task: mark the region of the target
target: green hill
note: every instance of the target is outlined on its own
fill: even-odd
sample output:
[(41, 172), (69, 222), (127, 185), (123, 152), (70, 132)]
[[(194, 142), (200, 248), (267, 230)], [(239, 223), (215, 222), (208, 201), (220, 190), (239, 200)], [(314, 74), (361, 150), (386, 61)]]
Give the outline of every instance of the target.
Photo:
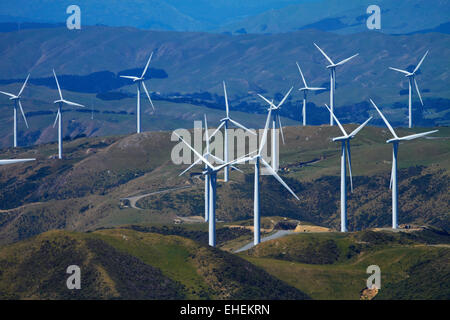
[[(0, 298), (5, 299), (184, 299), (307, 299), (307, 295), (271, 276), (261, 269), (236, 256), (195, 242), (178, 236), (167, 236), (151, 233), (144, 233), (123, 229), (114, 229), (85, 234), (56, 231), (49, 232), (16, 244), (0, 248)], [(66, 285), (67, 275), (65, 271), (68, 266), (75, 264), (81, 268), (81, 290), (67, 290)]]
[(450, 299), (450, 288), (448, 280), (450, 273), (448, 262), (450, 256), (449, 235), (433, 229), (408, 233), (387, 231), (381, 232), (368, 231), (344, 234), (336, 233), (314, 234), (297, 234), (266, 242), (240, 255), (287, 283), (305, 292), (314, 299), (359, 299), (362, 291), (366, 286), (366, 280), (369, 276), (366, 272), (366, 268), (371, 265), (378, 265), (381, 270), (381, 289), (374, 299)]

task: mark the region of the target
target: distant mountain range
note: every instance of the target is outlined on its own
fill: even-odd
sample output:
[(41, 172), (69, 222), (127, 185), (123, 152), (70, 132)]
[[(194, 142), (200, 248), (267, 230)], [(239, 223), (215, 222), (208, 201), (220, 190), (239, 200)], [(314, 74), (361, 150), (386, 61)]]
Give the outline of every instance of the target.
[[(337, 90), (336, 97), (337, 115), (345, 122), (361, 122), (372, 110), (367, 101), (371, 97), (384, 109), (391, 109), (388, 116), (397, 126), (406, 123), (407, 81), (402, 75), (387, 69), (391, 66), (407, 69), (413, 68), (426, 50), (430, 50), (417, 78), (426, 105), (421, 107), (417, 95), (413, 96), (414, 115), (420, 118), (417, 124), (429, 126), (450, 124), (450, 97), (448, 56), (450, 56), (450, 35), (433, 33), (396, 36), (373, 32), (339, 35), (327, 32), (308, 30), (272, 35), (232, 35), (189, 32), (148, 31), (131, 28), (97, 26), (75, 31), (59, 28), (34, 29), (0, 34), (0, 90), (10, 92), (19, 90), (21, 81), (31, 72), (30, 87), (24, 93), (24, 98), (32, 100), (27, 105), (27, 111), (41, 111), (50, 109), (45, 105), (55, 97), (55, 88), (51, 71), (53, 67), (60, 76), (62, 88), (80, 96), (72, 99), (91, 105), (101, 105), (102, 110), (133, 111), (135, 99), (124, 100), (119, 104), (101, 103), (95, 97), (107, 100), (134, 97), (136, 90), (132, 83), (116, 77), (123, 72), (139, 74), (150, 54), (154, 50), (148, 85), (154, 98), (184, 103), (197, 104), (223, 110), (224, 106), (222, 80), (226, 80), (232, 109), (251, 113), (264, 112), (265, 103), (255, 94), (260, 93), (277, 100), (293, 86), (293, 91), (282, 110), (284, 116), (299, 120), (299, 104), (302, 97), (297, 89), (303, 86), (295, 62), (299, 62), (310, 85), (329, 87), (329, 78), (325, 59), (313, 45), (316, 41), (336, 62), (359, 52), (357, 57), (337, 70)], [(309, 96), (311, 124), (325, 123), (326, 112), (319, 107), (330, 100), (326, 91)], [(10, 105), (4, 97), (0, 102), (1, 109)], [(38, 89), (43, 85), (49, 87), (51, 91)]]
[[(366, 30), (367, 6), (375, 4), (381, 7), (382, 23), (381, 32), (392, 34), (403, 34), (417, 32), (429, 32), (433, 31), (448, 32), (450, 0), (435, 0), (431, 1), (421, 0), (398, 1), (378, 0), (349, 0), (345, 1), (331, 0), (219, 0), (215, 1), (199, 0), (194, 1), (174, 0), (100, 0), (94, 1), (80, 0), (76, 3), (81, 9), (83, 25), (129, 26), (146, 29), (160, 30), (244, 33), (278, 33), (295, 31), (303, 29), (314, 29), (344, 33), (360, 32)], [(55, 23), (64, 23), (68, 16), (65, 9), (73, 3), (67, 0), (53, 1), (35, 0), (31, 2), (27, 0), (5, 0), (0, 3), (0, 22)], [(0, 28), (4, 30), (10, 29), (11, 25), (7, 28)]]

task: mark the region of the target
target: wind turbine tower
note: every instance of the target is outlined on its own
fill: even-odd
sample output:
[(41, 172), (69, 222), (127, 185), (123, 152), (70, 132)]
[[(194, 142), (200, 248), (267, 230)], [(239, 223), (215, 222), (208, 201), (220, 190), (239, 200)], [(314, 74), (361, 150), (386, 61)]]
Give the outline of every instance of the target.
[[(228, 131), (229, 123), (233, 124), (237, 127), (242, 129), (256, 136), (256, 133), (238, 122), (232, 119), (229, 114), (229, 107), (226, 86), (223, 80), (223, 85), (225, 101), (226, 111), (226, 117), (220, 120), (220, 124), (210, 137), (215, 135), (223, 126), (224, 130), (224, 161), (226, 164), (229, 160), (229, 142)], [(227, 165), (224, 169), (224, 182), (229, 182), (229, 168)], [(232, 151), (234, 155), (234, 150), (232, 150)]]
[(273, 112), (272, 113), (272, 150), (271, 154), (272, 158), (272, 167), (274, 171), (278, 171), (278, 142), (277, 129), (279, 127), (283, 143), (285, 143), (284, 135), (282, 126), (279, 112), (283, 104), (291, 92), (293, 88), (292, 86), (277, 106), (273, 105), (273, 101), (274, 100), (270, 101), (266, 98), (260, 94), (257, 95), (267, 102), (270, 106), (269, 111)]
[(62, 95), (61, 89), (55, 72), (53, 69), (53, 72), (59, 94), (60, 99), (53, 102), (58, 105), (57, 115), (53, 126), (54, 128), (56, 124), (58, 121), (58, 159), (62, 159), (63, 144), (62, 139), (62, 108), (63, 104), (65, 104), (73, 106), (83, 107), (84, 108), (85, 106), (80, 104), (69, 101), (64, 99)]
[(141, 108), (140, 103), (141, 85), (144, 90), (149, 101), (154, 111), (155, 109), (145, 83), (146, 77), (145, 79), (145, 75), (148, 69), (150, 62), (152, 58), (153, 52), (152, 52), (142, 73), (140, 77), (132, 76), (128, 76), (122, 75), (119, 77), (130, 79), (137, 85), (137, 108), (136, 112), (137, 118), (137, 133), (141, 133)]
[[(327, 60), (327, 61), (331, 64), (326, 67), (330, 70), (330, 107), (333, 112), (334, 112), (334, 98), (336, 79), (336, 67), (342, 65), (355, 57), (359, 55), (358, 53), (337, 63), (334, 63), (328, 55), (315, 43), (314, 44), (316, 47), (322, 54)], [(330, 126), (333, 126), (334, 124), (333, 118), (331, 114), (330, 115)]]
[(304, 87), (299, 89), (299, 91), (303, 91), (303, 101), (302, 116), (303, 126), (306, 126), (306, 109), (307, 99), (307, 95), (309, 91), (317, 91), (324, 90), (327, 88), (317, 87), (308, 87), (301, 69), (297, 61), (296, 63), (304, 85)]
[(405, 70), (400, 69), (391, 67), (389, 67), (389, 69), (405, 74), (405, 75), (408, 79), (409, 92), (408, 107), (408, 124), (409, 128), (412, 128), (412, 93), (413, 82), (415, 87), (415, 88), (420, 100), (422, 107), (424, 106), (423, 102), (417, 82), (415, 78), (420, 67), (428, 53), (428, 51), (426, 51), (426, 52), (422, 58), (413, 71), (414, 72), (409, 72)]
[(422, 137), (436, 132), (439, 130), (435, 130), (406, 136), (402, 137), (398, 137), (396, 133), (393, 128), (379, 109), (374, 102), (370, 98), (370, 101), (381, 117), (385, 123), (389, 130), (393, 136), (393, 138), (386, 141), (386, 143), (392, 143), (393, 149), (392, 164), (390, 186), (392, 190), (392, 228), (397, 230), (398, 226), (398, 184), (397, 175), (398, 147), (400, 142), (404, 141), (411, 140)]
[(337, 118), (329, 107), (325, 103), (325, 105), (338, 125), (340, 129), (343, 134), (343, 136), (333, 138), (333, 141), (341, 142), (341, 183), (340, 187), (341, 197), (340, 203), (341, 213), (341, 232), (348, 232), (347, 223), (347, 208), (346, 203), (347, 199), (346, 195), (347, 191), (346, 180), (346, 165), (348, 161), (351, 188), (351, 192), (353, 192), (352, 174), (351, 159), (351, 155), (350, 140), (373, 118), (371, 117), (349, 134), (345, 130)]
[(0, 92), (1, 93), (10, 97), (9, 99), (13, 101), (14, 103), (14, 126), (13, 130), (14, 142), (14, 147), (17, 147), (18, 143), (17, 142), (17, 107), (19, 107), (26, 125), (28, 129), (29, 128), (26, 117), (21, 104), (20, 97), (27, 83), (30, 76), (30, 74), (29, 73), (18, 94), (16, 95), (9, 93), (1, 91)]
[(271, 166), (266, 162), (262, 156), (262, 152), (264, 148), (267, 138), (268, 129), (270, 122), (271, 116), (271, 112), (275, 109), (273, 103), (269, 110), (262, 139), (259, 148), (256, 155), (242, 158), (236, 162), (237, 164), (242, 163), (249, 161), (254, 161), (254, 228), (254, 245), (259, 244), (261, 240), (260, 233), (260, 197), (259, 186), (260, 164), (262, 163), (275, 179), (280, 183), (298, 200), (300, 199), (297, 196), (285, 182), (281, 178)]

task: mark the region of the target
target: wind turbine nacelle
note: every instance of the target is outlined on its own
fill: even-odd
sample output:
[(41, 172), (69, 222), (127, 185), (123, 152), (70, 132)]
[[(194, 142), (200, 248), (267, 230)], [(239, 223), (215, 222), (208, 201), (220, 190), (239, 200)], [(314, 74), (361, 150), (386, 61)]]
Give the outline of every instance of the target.
[(11, 97), (8, 99), (14, 101), (15, 100), (19, 100), (19, 97), (17, 96), (13, 96), (15, 97)]
[(310, 88), (305, 87), (303, 88), (297, 89), (300, 91), (308, 91), (309, 89)]
[(331, 69), (337, 67), (335, 66), (337, 65), (334, 64), (326, 66), (327, 69)]
[(220, 122), (228, 121), (229, 119), (227, 116), (226, 118), (220, 119)]
[(65, 101), (61, 100), (56, 100), (55, 99), (54, 104), (62, 103)]

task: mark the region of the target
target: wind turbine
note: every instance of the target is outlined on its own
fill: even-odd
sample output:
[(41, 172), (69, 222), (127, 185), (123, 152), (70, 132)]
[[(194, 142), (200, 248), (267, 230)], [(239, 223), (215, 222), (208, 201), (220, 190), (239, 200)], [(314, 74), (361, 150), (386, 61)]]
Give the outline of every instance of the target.
[(130, 79), (134, 81), (132, 82), (135, 82), (137, 86), (137, 113), (136, 111), (137, 119), (137, 133), (141, 133), (141, 113), (140, 100), (141, 84), (143, 88), (152, 107), (154, 111), (155, 109), (144, 81), (146, 80), (145, 75), (148, 69), (153, 53), (154, 52), (152, 52), (142, 73), (140, 77), (132, 76), (125, 76), (121, 75), (120, 77)]
[(222, 169), (239, 161), (241, 158), (216, 166), (212, 165), (207, 159), (198, 152), (176, 133), (174, 134), (191, 149), (198, 158), (205, 164), (206, 170), (203, 171), (203, 175), (209, 175), (209, 193), (207, 196), (205, 193), (205, 198), (209, 198), (209, 216), (208, 220), (209, 224), (209, 245), (214, 247), (216, 245), (215, 222), (216, 222), (215, 213), (216, 191), (217, 173)]
[(55, 126), (58, 121), (58, 158), (62, 160), (62, 151), (63, 147), (62, 136), (62, 108), (63, 104), (71, 105), (72, 106), (84, 107), (86, 106), (66, 100), (63, 98), (60, 86), (54, 69), (53, 70), (54, 77), (57, 85), (60, 99), (53, 102), (58, 105), (58, 109), (57, 114), (53, 127), (55, 127)]
[(28, 159), (4, 159), (0, 160), (0, 165), (5, 165), (17, 163), (32, 161), (37, 160), (34, 158), (30, 158)]
[[(210, 148), (210, 142), (209, 144), (210, 137), (209, 137), (207, 120), (206, 115), (204, 115), (205, 121), (205, 129), (206, 151), (203, 155), (204, 158), (207, 159), (210, 157), (214, 160), (220, 164), (224, 164), (225, 162), (212, 154), (211, 155)], [(209, 175), (205, 175), (205, 222), (208, 222), (209, 218), (209, 179), (210, 179)], [(181, 176), (188, 171), (193, 167), (203, 161), (199, 158), (193, 163), (178, 176)], [(231, 165), (232, 169), (242, 172), (241, 170)], [(205, 171), (207, 171), (208, 167), (205, 163)]]
[(437, 132), (439, 130), (436, 130), (415, 134), (410, 135), (402, 137), (398, 137), (394, 130), (385, 117), (378, 108), (374, 102), (370, 98), (370, 101), (381, 117), (392, 134), (394, 138), (387, 140), (386, 143), (392, 143), (393, 149), (392, 167), (391, 174), (390, 187), (392, 190), (392, 228), (397, 230), (398, 226), (398, 202), (397, 169), (397, 164), (398, 144), (402, 141), (412, 140), (418, 138)]
[(272, 150), (271, 154), (272, 158), (272, 166), (273, 170), (277, 171), (278, 169), (277, 148), (278, 150), (277, 144), (278, 144), (276, 131), (277, 127), (281, 130), (280, 131), (283, 143), (284, 145), (285, 141), (281, 121), (279, 113), (281, 107), (291, 92), (293, 88), (292, 86), (290, 89), (277, 106), (273, 105), (273, 101), (274, 100), (270, 101), (260, 94), (257, 95), (267, 102), (270, 106), (269, 110), (273, 111), (272, 116)]
[(14, 138), (14, 147), (17, 147), (17, 106), (19, 106), (21, 112), (27, 128), (29, 127), (27, 121), (26, 117), (24, 113), (20, 99), (20, 97), (25, 87), (30, 76), (30, 74), (29, 73), (18, 94), (16, 95), (9, 93), (1, 91), (0, 92), (1, 93), (10, 97), (9, 99), (13, 101), (14, 103), (14, 132), (13, 130)]
[(347, 210), (346, 201), (347, 199), (346, 194), (347, 190), (346, 183), (346, 156), (349, 158), (347, 158), (349, 169), (351, 192), (353, 192), (352, 174), (351, 163), (351, 155), (350, 140), (373, 118), (371, 117), (358, 127), (349, 134), (345, 130), (331, 109), (325, 103), (325, 105), (338, 125), (340, 129), (343, 134), (343, 136), (333, 138), (333, 141), (337, 141), (341, 142), (341, 199), (340, 203), (341, 211), (341, 232), (347, 232)]
[[(333, 112), (334, 110), (334, 97), (336, 78), (336, 67), (342, 65), (355, 57), (359, 55), (359, 53), (356, 54), (337, 63), (334, 63), (319, 46), (315, 43), (314, 44), (316, 47), (322, 54), (327, 60), (327, 61), (331, 64), (326, 67), (330, 70), (330, 107)], [(330, 125), (333, 126), (334, 124), (333, 118), (331, 114), (330, 116)]]
[(428, 53), (428, 49), (422, 58), (413, 71), (414, 72), (405, 71), (407, 70), (402, 70), (397, 68), (389, 67), (389, 69), (405, 74), (405, 75), (408, 79), (409, 89), (408, 112), (408, 122), (409, 128), (412, 128), (412, 87), (413, 81), (422, 106), (424, 106), (423, 102), (417, 82), (415, 78), (419, 69), (421, 65)]
[[(226, 88), (225, 82), (223, 80), (223, 85), (225, 101), (226, 109), (226, 117), (220, 120), (220, 124), (211, 136), (211, 137), (215, 135), (223, 126), (224, 130), (224, 163), (228, 162), (229, 158), (228, 139), (228, 130), (229, 122), (242, 129), (256, 136), (256, 133), (250, 130), (243, 125), (234, 120), (230, 118), (229, 113), (229, 107)], [(224, 182), (229, 182), (229, 169), (227, 165), (224, 169)]]
[(271, 166), (266, 162), (262, 156), (262, 152), (264, 148), (265, 144), (267, 140), (267, 133), (271, 116), (271, 113), (274, 109), (271, 107), (268, 114), (263, 135), (259, 149), (257, 155), (243, 158), (237, 161), (236, 164), (242, 163), (248, 161), (255, 161), (254, 170), (254, 245), (260, 244), (260, 209), (259, 180), (260, 162), (264, 165), (271, 174), (298, 200), (300, 199), (297, 196), (290, 188), (281, 178)]
[(308, 87), (301, 69), (298, 63), (299, 62), (296, 62), (298, 69), (303, 81), (304, 85), (304, 87), (299, 89), (299, 91), (303, 91), (303, 105), (302, 112), (303, 126), (306, 126), (306, 111), (307, 97), (307, 93), (310, 91), (317, 91), (324, 90), (327, 88), (317, 87)]

